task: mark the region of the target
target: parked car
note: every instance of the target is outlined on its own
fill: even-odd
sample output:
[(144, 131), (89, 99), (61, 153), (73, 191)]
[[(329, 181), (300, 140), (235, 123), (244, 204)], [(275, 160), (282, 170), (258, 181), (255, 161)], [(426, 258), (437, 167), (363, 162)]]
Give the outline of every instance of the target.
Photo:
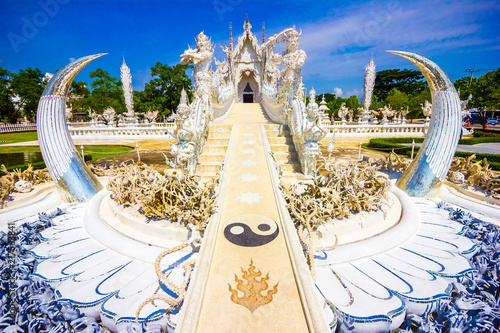
[[(477, 124), (481, 124), (481, 120), (480, 115), (476, 113), (472, 113), (469, 117), (469, 121), (471, 125), (477, 123)], [(492, 119), (491, 117), (487, 117), (487, 123), (490, 125), (494, 125), (498, 124), (498, 120)]]

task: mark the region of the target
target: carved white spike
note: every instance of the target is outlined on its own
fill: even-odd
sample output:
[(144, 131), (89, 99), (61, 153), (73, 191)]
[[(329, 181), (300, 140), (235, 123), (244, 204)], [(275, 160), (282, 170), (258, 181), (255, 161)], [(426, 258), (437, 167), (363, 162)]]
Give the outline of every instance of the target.
[(364, 84), (364, 89), (363, 94), (364, 92), (363, 102), (364, 106), (364, 110), (369, 110), (371, 104), (372, 94), (374, 89), (376, 74), (376, 68), (372, 57), (369, 63), (366, 67), (365, 69)]
[(433, 62), (426, 58), (414, 53), (398, 51), (388, 51), (388, 52), (402, 57), (414, 63), (422, 72), (426, 78), (432, 94), (432, 113), (430, 125), (422, 147), (412, 163), (397, 183), (398, 187), (410, 195), (415, 197), (436, 196), (440, 186), (447, 174), (457, 147), (461, 128), (461, 113), (460, 100), (452, 82), (443, 70)]
[(105, 54), (98, 54), (80, 58), (73, 61), (58, 71), (48, 83), (40, 99), (37, 111), (37, 132), (42, 156), (50, 174), (64, 201), (68, 202), (81, 201), (86, 201), (103, 188), (101, 184), (88, 168), (72, 142), (66, 122), (66, 114), (65, 110), (66, 98), (71, 83), (80, 70), (93, 60)]
[(123, 63), (120, 69), (121, 74), (122, 86), (127, 112), (128, 117), (134, 117), (133, 104), (133, 95), (132, 78), (130, 70), (128, 66), (126, 65), (124, 57), (123, 58)]

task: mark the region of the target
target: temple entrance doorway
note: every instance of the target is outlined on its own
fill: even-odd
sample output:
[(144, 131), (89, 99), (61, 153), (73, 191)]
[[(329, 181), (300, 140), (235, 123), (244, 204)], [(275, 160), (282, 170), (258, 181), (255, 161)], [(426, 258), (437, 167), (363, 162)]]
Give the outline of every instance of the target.
[(251, 88), (249, 83), (248, 82), (244, 90), (243, 91), (243, 103), (253, 103), (253, 92), (252, 88)]
[(242, 77), (237, 86), (238, 92), (238, 102), (243, 103), (259, 103), (259, 87), (253, 73), (243, 73)]

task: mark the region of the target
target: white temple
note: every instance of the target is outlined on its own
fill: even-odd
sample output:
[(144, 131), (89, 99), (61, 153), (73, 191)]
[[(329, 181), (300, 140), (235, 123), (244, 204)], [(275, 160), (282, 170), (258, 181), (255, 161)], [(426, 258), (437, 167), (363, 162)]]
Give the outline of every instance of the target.
[[(229, 68), (235, 91), (237, 91), (237, 102), (254, 103), (261, 101), (261, 86), (263, 73), (262, 62), (262, 48), (258, 41), (257, 37), (251, 32), (252, 26), (249, 21), (247, 16), (243, 26), (244, 30), (243, 34), (238, 37), (237, 45), (233, 46), (232, 29), (230, 25), (230, 46), (223, 49), (227, 56), (229, 64)], [(265, 41), (264, 28), (263, 26), (263, 42)]]

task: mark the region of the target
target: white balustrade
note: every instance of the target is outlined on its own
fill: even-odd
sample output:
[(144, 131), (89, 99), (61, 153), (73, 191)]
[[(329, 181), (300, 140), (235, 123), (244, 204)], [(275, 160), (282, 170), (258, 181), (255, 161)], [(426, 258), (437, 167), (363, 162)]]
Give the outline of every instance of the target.
[(141, 138), (161, 138), (166, 139), (170, 138), (175, 128), (175, 123), (161, 123), (159, 124), (139, 124), (132, 126), (120, 126), (116, 127), (108, 126), (96, 126), (76, 127), (70, 126), (69, 131), (73, 139), (74, 138), (97, 139), (106, 139), (123, 138), (121, 139), (132, 138), (136, 139)]
[(31, 131), (36, 130), (36, 124), (32, 123), (28, 124), (12, 124), (0, 125), (0, 133), (14, 132), (21, 131)]
[(323, 128), (329, 132), (327, 135), (331, 137), (335, 132), (335, 137), (339, 138), (340, 137), (424, 137), (428, 129), (428, 124), (353, 124), (349, 124), (335, 121), (333, 125), (326, 125), (322, 124)]

